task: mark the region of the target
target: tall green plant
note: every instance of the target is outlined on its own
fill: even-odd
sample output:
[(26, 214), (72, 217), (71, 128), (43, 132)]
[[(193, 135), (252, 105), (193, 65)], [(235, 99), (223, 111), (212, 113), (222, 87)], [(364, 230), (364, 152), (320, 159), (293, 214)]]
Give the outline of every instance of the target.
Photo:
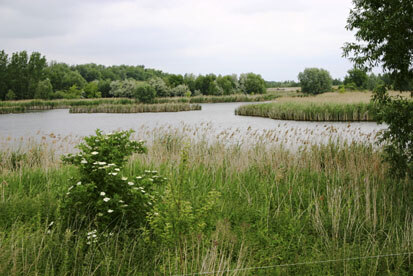
[(147, 151), (143, 141), (130, 141), (130, 136), (133, 131), (123, 131), (105, 135), (100, 130), (96, 130), (96, 135), (89, 136), (84, 138), (85, 142), (78, 145), (80, 152), (74, 155), (70, 154), (62, 157), (64, 162), (75, 165), (78, 169), (79, 177), (72, 179), (73, 184), (68, 190), (63, 200), (61, 211), (64, 220), (70, 227), (79, 228), (85, 227), (91, 224), (97, 229), (106, 229), (121, 226), (138, 228), (145, 223), (146, 215), (151, 209), (153, 197), (151, 193), (153, 184), (164, 181), (156, 173), (148, 172), (143, 175), (129, 179), (120, 173), (130, 155), (134, 153), (143, 153)]

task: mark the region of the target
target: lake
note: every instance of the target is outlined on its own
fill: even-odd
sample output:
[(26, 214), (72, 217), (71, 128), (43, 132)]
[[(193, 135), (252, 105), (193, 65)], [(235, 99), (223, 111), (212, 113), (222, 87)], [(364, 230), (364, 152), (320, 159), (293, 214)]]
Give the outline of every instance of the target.
[(29, 113), (0, 115), (0, 139), (2, 147), (7, 147), (28, 139), (40, 139), (47, 140), (68, 137), (79, 140), (83, 136), (92, 134), (98, 128), (106, 132), (120, 130), (133, 129), (137, 131), (136, 138), (150, 140), (155, 133), (178, 131), (195, 139), (202, 139), (226, 141), (231, 143), (258, 142), (263, 139), (293, 146), (304, 144), (324, 142), (330, 139), (339, 139), (343, 141), (361, 141), (371, 143), (376, 141), (377, 132), (385, 127), (372, 122), (307, 122), (274, 120), (266, 118), (239, 116), (234, 115), (234, 110), (239, 106), (247, 103), (217, 103), (213, 104), (202, 104), (202, 111), (195, 111), (168, 113), (140, 113), (122, 114), (104, 113), (82, 114), (72, 114), (66, 109), (59, 109)]

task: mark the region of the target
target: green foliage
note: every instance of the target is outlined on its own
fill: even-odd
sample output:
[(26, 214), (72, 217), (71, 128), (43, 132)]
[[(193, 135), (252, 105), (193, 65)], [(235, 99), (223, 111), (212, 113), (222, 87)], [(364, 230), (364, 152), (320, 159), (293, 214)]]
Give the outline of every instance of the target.
[(99, 92), (98, 87), (99, 87), (98, 82), (99, 81), (93, 81), (88, 83), (87, 82), (86, 86), (85, 86), (82, 94), (84, 98), (101, 98), (101, 92)]
[(328, 71), (323, 69), (313, 68), (306, 68), (304, 71), (299, 73), (298, 78), (300, 82), (301, 87), (301, 91), (304, 93), (314, 94), (318, 94), (332, 90), (332, 79)]
[(51, 83), (49, 79), (45, 79), (45, 80), (38, 82), (38, 83), (34, 97), (36, 99), (50, 99), (52, 95), (53, 91), (53, 89)]
[(366, 69), (370, 69), (378, 65), (382, 66), (384, 70), (389, 72), (394, 83), (396, 89), (404, 90), (413, 77), (413, 65), (412, 67), (413, 53), (412, 49), (413, 41), (413, 33), (411, 29), (413, 25), (413, 6), (411, 0), (400, 0), (396, 1), (378, 0), (353, 0), (353, 7), (347, 20), (346, 30), (355, 31), (356, 42), (346, 43), (343, 48), (344, 55), (354, 62), (356, 66)]
[(260, 76), (262, 75), (252, 73), (249, 73), (245, 74), (241, 74), (240, 76), (239, 83), (241, 91), (242, 91), (247, 94), (264, 94), (266, 91), (266, 85), (264, 79)]
[(363, 70), (355, 68), (347, 71), (348, 75), (344, 78), (344, 84), (346, 85), (351, 84), (351, 83), (355, 85), (356, 88), (361, 89), (365, 89), (367, 85), (368, 77), (367, 73)]
[(150, 84), (144, 83), (145, 84), (138, 85), (134, 90), (134, 97), (140, 101), (142, 103), (152, 103), (154, 100), (156, 96), (156, 90)]
[(162, 78), (157, 77), (149, 80), (148, 83), (155, 89), (157, 98), (158, 97), (168, 97), (170, 94), (170, 89)]
[(5, 96), (5, 100), (15, 100), (16, 98), (16, 96), (14, 92), (13, 92), (10, 88)]
[(216, 221), (211, 220), (214, 210), (220, 197), (220, 193), (213, 190), (209, 192), (202, 202), (193, 203), (185, 199), (183, 190), (188, 184), (188, 156), (189, 152), (188, 148), (184, 148), (181, 154), (181, 162), (179, 168), (179, 179), (173, 183), (172, 181), (169, 181), (163, 194), (155, 204), (153, 210), (148, 217), (150, 227), (154, 235), (162, 242), (170, 246), (174, 246), (178, 241), (178, 247), (182, 248), (185, 238), (190, 238), (196, 235), (206, 234), (206, 228), (214, 225)]
[(118, 97), (125, 97), (130, 98), (134, 97), (134, 92), (136, 88), (142, 84), (143, 83), (132, 79), (126, 79), (128, 80), (118, 81), (112, 81), (110, 85), (111, 89), (109, 93), (111, 96)]
[(91, 224), (97, 229), (104, 230), (115, 227), (124, 226), (138, 228), (145, 223), (147, 213), (151, 208), (153, 198), (151, 192), (154, 183), (164, 181), (153, 172), (149, 172), (143, 175), (129, 179), (121, 175), (121, 171), (127, 161), (127, 157), (134, 153), (146, 153), (146, 148), (141, 141), (131, 141), (130, 136), (133, 131), (123, 131), (105, 135), (98, 129), (95, 135), (83, 138), (85, 141), (77, 146), (80, 152), (74, 155), (70, 154), (61, 158), (64, 162), (75, 165), (80, 175), (72, 180), (72, 185), (68, 190), (63, 200), (61, 211), (63, 221), (67, 223), (69, 227), (87, 227)]
[(384, 142), (385, 160), (390, 163), (391, 167), (389, 171), (395, 177), (402, 178), (407, 177), (412, 180), (413, 176), (413, 101), (399, 96), (397, 97), (390, 97), (386, 92), (385, 86), (383, 85), (376, 89), (373, 101), (376, 105), (376, 118), (379, 123), (386, 123), (389, 127), (383, 131), (379, 141)]
[(184, 84), (181, 84), (171, 89), (170, 93), (172, 96), (176, 96), (180, 97), (187, 96), (189, 94), (190, 97), (191, 93), (191, 92), (188, 86)]

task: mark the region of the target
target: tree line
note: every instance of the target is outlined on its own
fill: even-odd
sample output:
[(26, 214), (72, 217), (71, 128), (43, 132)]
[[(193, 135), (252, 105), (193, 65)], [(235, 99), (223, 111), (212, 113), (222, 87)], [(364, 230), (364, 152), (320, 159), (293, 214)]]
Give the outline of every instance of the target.
[[(170, 74), (154, 69), (146, 68), (142, 65), (134, 66), (125, 65), (107, 66), (95, 64), (69, 65), (65, 63), (52, 62), (48, 63), (46, 57), (37, 52), (33, 52), (29, 55), (26, 51), (16, 52), (9, 56), (3, 49), (0, 53), (0, 100), (44, 99), (118, 97), (137, 97), (145, 98), (153, 96), (162, 97), (208, 95), (227, 95), (236, 93), (261, 94), (266, 92), (266, 83), (260, 75), (252, 73), (237, 75), (221, 75), (209, 74), (205, 75), (183, 74)], [(139, 95), (144, 91), (146, 95)]]

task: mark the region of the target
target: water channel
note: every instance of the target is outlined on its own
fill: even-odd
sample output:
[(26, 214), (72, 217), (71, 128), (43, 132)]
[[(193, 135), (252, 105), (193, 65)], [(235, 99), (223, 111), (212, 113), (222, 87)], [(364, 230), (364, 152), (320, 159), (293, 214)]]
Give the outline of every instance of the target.
[(266, 118), (239, 116), (234, 115), (234, 110), (239, 106), (246, 103), (217, 103), (215, 104), (202, 104), (202, 111), (196, 111), (165, 113), (142, 113), (122, 114), (104, 113), (82, 114), (72, 114), (66, 109), (60, 109), (29, 113), (0, 115), (0, 142), (2, 147), (8, 147), (26, 139), (44, 139), (70, 137), (79, 138), (93, 133), (98, 128), (106, 132), (118, 130), (135, 129), (137, 138), (144, 139), (150, 139), (154, 132), (158, 133), (163, 132), (177, 131), (196, 139), (218, 140), (233, 143), (257, 142), (264, 139), (289, 145), (297, 145), (308, 143), (317, 143), (334, 139), (350, 142), (357, 141), (375, 143), (377, 132), (385, 127), (372, 122), (307, 122), (274, 120)]

